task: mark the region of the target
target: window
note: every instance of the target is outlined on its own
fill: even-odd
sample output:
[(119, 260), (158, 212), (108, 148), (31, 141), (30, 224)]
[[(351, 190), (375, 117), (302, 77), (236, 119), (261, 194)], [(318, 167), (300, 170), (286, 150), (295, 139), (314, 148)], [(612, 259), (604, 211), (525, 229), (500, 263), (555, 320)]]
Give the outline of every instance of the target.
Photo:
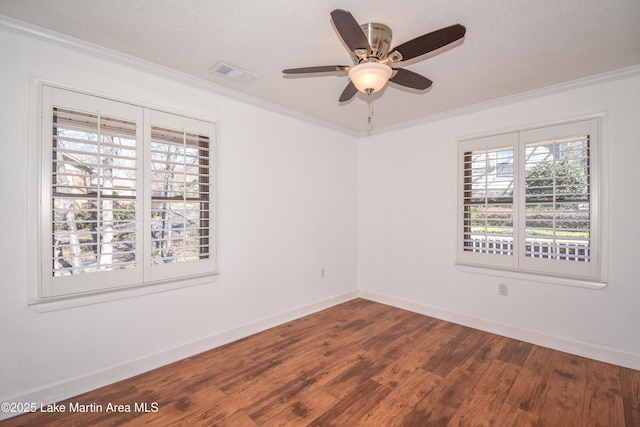
[(33, 299), (38, 301), (162, 283), (215, 274), (217, 270), (215, 237), (215, 153), (214, 124), (207, 122), (125, 103), (43, 85), (40, 154), (40, 200), (39, 219), (40, 265), (39, 284)]
[(471, 265), (597, 281), (603, 281), (601, 229), (602, 206), (599, 192), (602, 175), (599, 156), (598, 118), (576, 122), (461, 141), (459, 145), (459, 170), (458, 263)]

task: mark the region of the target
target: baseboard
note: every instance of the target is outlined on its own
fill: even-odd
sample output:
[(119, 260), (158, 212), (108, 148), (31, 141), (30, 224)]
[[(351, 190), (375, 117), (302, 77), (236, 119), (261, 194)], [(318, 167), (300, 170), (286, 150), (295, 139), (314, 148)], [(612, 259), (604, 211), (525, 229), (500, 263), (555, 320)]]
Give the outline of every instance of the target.
[(394, 297), (360, 289), (359, 294), (361, 298), (403, 309), (454, 323), (541, 346), (633, 369), (640, 370), (640, 355), (621, 351), (616, 349), (595, 344), (571, 339), (527, 329), (519, 328), (513, 326), (459, 313), (452, 312), (435, 307), (412, 302)]
[[(1, 402), (34, 402), (45, 405), (65, 400), (81, 394), (140, 374), (220, 346), (350, 300), (358, 297), (492, 333), (573, 354), (633, 369), (640, 370), (640, 355), (620, 351), (615, 349), (516, 327), (401, 299), (369, 291), (356, 290), (248, 323), (226, 331), (187, 343), (183, 345), (63, 381), (48, 384), (8, 397), (0, 398)], [(20, 414), (0, 412), (0, 421)]]
[[(358, 291), (352, 291), (347, 293), (335, 296), (315, 303), (303, 306), (274, 315), (259, 319), (226, 331), (187, 343), (183, 345), (156, 353), (134, 360), (129, 361), (63, 381), (48, 384), (7, 397), (0, 397), (0, 402), (35, 402), (38, 408), (42, 405), (63, 401), (87, 392), (140, 374), (183, 359), (271, 328), (359, 297)], [(17, 413), (7, 413), (0, 411), (0, 421), (20, 414)]]

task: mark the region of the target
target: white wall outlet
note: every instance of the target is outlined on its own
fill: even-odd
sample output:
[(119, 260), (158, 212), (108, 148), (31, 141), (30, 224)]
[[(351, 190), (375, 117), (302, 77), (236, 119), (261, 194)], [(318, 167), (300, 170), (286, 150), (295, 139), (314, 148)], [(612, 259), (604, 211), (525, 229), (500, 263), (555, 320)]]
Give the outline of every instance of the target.
[(498, 294), (502, 296), (507, 296), (508, 294), (508, 288), (507, 284), (500, 283), (499, 286), (498, 290)]

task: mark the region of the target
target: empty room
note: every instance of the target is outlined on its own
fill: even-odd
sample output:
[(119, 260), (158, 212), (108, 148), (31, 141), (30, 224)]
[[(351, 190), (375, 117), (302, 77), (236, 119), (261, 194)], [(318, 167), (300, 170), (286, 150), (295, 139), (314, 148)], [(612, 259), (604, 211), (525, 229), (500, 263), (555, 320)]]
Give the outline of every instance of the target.
[(448, 0), (251, 1), (247, 0), (0, 0), (0, 99), (3, 158), (0, 179), (7, 184), (0, 218), (5, 227), (0, 263), (0, 425), (419, 426), (640, 426), (640, 276), (634, 268), (640, 256), (639, 197), (635, 196), (640, 149), (640, 11), (638, 0), (545, 0), (536, 2)]

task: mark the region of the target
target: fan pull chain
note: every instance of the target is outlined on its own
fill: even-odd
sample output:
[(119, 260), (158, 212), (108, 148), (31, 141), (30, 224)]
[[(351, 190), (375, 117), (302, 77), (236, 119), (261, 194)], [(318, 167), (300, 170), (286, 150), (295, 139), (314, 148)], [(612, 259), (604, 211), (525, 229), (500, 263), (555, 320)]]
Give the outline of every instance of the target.
[[(369, 110), (368, 123), (371, 124), (372, 124), (374, 115), (373, 105), (373, 101), (369, 97)], [(368, 96), (370, 97), (370, 95)]]

